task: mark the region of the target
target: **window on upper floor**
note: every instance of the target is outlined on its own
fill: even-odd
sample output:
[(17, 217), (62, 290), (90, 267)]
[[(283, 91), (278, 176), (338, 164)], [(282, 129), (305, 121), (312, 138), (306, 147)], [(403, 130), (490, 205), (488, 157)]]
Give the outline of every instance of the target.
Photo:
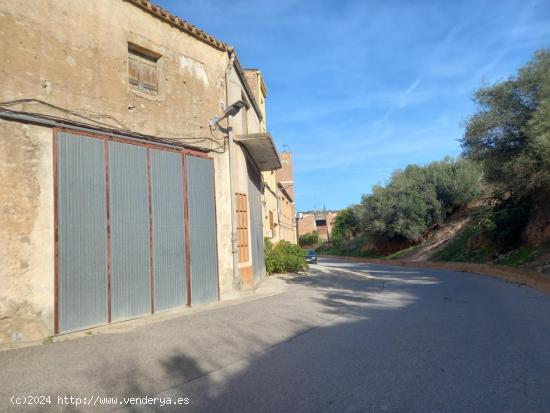
[(160, 56), (155, 53), (129, 43), (128, 48), (128, 80), (130, 88), (138, 91), (154, 95), (157, 95), (158, 91), (158, 61)]

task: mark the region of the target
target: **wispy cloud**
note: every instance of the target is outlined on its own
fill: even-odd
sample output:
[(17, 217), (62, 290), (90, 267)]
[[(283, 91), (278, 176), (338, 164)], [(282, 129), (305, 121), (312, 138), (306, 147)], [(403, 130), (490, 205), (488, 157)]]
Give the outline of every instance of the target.
[[(267, 123), (278, 145), (287, 144), (294, 153), (298, 208), (309, 209), (317, 198), (331, 208), (337, 208), (358, 200), (361, 193), (368, 192), (373, 184), (381, 181), (394, 169), (412, 162), (423, 162), (459, 153), (460, 124), (473, 110), (470, 96), (483, 79), (490, 83), (512, 74), (540, 47), (550, 47), (550, 3), (546, 0), (535, 0), (520, 2), (467, 0), (460, 2), (446, 2), (393, 0), (384, 2), (318, 0), (314, 3), (296, 0), (260, 1), (236, 0), (230, 3), (220, 0), (205, 0), (198, 2), (181, 2), (174, 0), (157, 0), (165, 7), (237, 48), (242, 64), (262, 69), (269, 89)], [(319, 176), (323, 176), (323, 186), (318, 186)]]

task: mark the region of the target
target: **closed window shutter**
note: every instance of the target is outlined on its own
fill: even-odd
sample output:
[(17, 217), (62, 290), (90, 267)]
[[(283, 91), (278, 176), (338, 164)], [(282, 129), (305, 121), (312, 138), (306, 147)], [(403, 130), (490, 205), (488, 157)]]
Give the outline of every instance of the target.
[(143, 59), (141, 69), (142, 67), (142, 84), (143, 88), (149, 91), (157, 92), (158, 87), (157, 76), (157, 68), (156, 63), (150, 63), (144, 60)]
[(128, 65), (129, 77), (129, 81), (130, 85), (134, 86), (139, 87), (139, 81), (140, 63), (138, 59), (131, 55), (129, 55)]
[(157, 94), (158, 90), (158, 65), (157, 67), (158, 58), (155, 58), (148, 56), (129, 48), (128, 51), (128, 80), (131, 88), (151, 94)]

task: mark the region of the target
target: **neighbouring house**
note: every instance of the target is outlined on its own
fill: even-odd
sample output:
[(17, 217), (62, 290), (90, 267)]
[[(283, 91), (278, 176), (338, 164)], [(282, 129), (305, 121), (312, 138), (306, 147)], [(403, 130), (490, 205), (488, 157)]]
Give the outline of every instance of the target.
[[(200, 305), (231, 297), (241, 288), (250, 288), (264, 276), (263, 247), (262, 172), (280, 168), (281, 162), (270, 135), (261, 126), (265, 117), (233, 48), (146, 0), (56, 1), (0, 0), (0, 175), (2, 184), (0, 225), (1, 287), (0, 292), (0, 343), (38, 339), (180, 307)], [(239, 100), (245, 103), (239, 112), (224, 117), (224, 111)]]
[(329, 211), (321, 211), (319, 212), (307, 212), (299, 213), (297, 221), (298, 231), (299, 236), (305, 235), (317, 231), (319, 235), (319, 240), (322, 242), (330, 242), (331, 233), (335, 218), (336, 218), (337, 212)]
[[(262, 172), (264, 189), (262, 197), (264, 229), (264, 237), (268, 238), (273, 242), (279, 241), (279, 205), (277, 193), (277, 184), (275, 170)], [(263, 116), (260, 125), (262, 132), (267, 132), (266, 119), (266, 100), (268, 93), (261, 71), (257, 69), (246, 69), (245, 72), (247, 80), (253, 92), (257, 102), (259, 102), (259, 106)]]
[[(264, 236), (275, 243), (281, 240), (285, 240), (295, 244), (297, 243), (297, 236), (295, 214), (295, 197), (294, 182), (292, 164), (292, 156), (290, 152), (281, 152), (280, 156), (282, 168), (275, 170), (266, 171), (262, 172), (264, 188), (263, 197)], [(247, 79), (255, 96), (263, 115), (260, 127), (264, 133), (266, 130), (266, 119), (265, 112), (267, 93), (267, 88), (263, 79), (262, 73), (257, 69), (245, 69)]]

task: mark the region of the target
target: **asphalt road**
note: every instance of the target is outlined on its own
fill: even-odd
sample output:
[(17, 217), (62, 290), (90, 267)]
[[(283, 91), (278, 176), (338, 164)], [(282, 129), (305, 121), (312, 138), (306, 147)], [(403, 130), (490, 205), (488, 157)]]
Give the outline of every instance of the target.
[[(550, 412), (550, 297), (527, 287), (484, 276), (436, 270), (401, 268), (322, 259), (306, 276), (276, 280), (287, 289), (279, 294), (159, 321), (154, 318), (137, 326), (46, 345), (0, 352), (0, 411), (109, 411), (114, 407), (122, 411), (298, 412)], [(117, 397), (117, 406), (90, 406), (58, 405), (57, 397), (63, 395), (100, 400), (95, 397)], [(11, 406), (10, 395), (51, 395), (53, 404), (38, 406)], [(157, 405), (122, 405), (124, 397), (158, 397)], [(188, 398), (190, 404), (159, 406), (169, 399)]]

